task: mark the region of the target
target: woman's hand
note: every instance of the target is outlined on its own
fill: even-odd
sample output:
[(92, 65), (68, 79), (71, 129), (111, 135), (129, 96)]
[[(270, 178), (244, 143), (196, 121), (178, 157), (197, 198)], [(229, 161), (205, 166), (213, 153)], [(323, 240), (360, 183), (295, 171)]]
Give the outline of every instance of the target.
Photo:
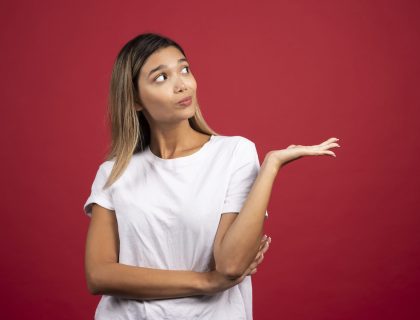
[(206, 294), (211, 295), (223, 291), (232, 287), (238, 284), (243, 281), (246, 276), (254, 274), (257, 272), (257, 266), (262, 262), (264, 257), (264, 253), (268, 250), (271, 239), (272, 238), (264, 236), (261, 240), (260, 246), (255, 258), (245, 272), (240, 277), (236, 278), (230, 278), (216, 270), (213, 270), (209, 272), (206, 272), (207, 282), (208, 284), (206, 290), (205, 289)]
[(309, 146), (297, 145), (289, 145), (286, 149), (278, 150), (271, 151), (267, 153), (266, 157), (272, 162), (276, 164), (277, 168), (279, 168), (294, 160), (301, 158), (303, 156), (309, 156), (328, 155), (336, 157), (335, 152), (328, 150), (335, 147), (340, 147), (339, 143), (335, 143), (340, 139), (336, 138), (331, 138), (318, 145)]
[(257, 271), (257, 267), (262, 261), (264, 257), (264, 254), (268, 249), (271, 242), (271, 237), (263, 236), (265, 237), (262, 237), (260, 246), (258, 251), (254, 260), (247, 269), (242, 277), (249, 275), (255, 274)]

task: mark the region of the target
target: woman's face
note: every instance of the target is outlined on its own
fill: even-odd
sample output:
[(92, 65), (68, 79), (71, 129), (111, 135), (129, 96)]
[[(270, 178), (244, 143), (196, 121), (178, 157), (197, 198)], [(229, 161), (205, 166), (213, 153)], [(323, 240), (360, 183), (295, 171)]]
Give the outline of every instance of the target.
[[(172, 123), (192, 117), (195, 113), (197, 103), (196, 98), (196, 82), (194, 77), (189, 68), (189, 64), (184, 56), (176, 47), (170, 46), (171, 47), (162, 48), (150, 55), (142, 67), (139, 74), (137, 86), (140, 97), (141, 104), (136, 106), (136, 110), (141, 110), (148, 121), (154, 123), (159, 122)], [(183, 106), (177, 102), (189, 96), (192, 96), (192, 103), (188, 106)]]

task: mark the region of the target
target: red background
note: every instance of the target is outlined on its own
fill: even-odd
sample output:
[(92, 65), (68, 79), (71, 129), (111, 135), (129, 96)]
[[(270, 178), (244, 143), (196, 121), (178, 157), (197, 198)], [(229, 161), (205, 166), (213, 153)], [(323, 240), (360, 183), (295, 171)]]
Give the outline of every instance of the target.
[(420, 270), (419, 199), (419, 151), (420, 6), (418, 1), (214, 1), (204, 4), (197, 1), (4, 1), (0, 3), (1, 82), (2, 194), (3, 211), (1, 227), (1, 307), (3, 319), (92, 319), (99, 297), (88, 294), (83, 267), (85, 239), (89, 221), (82, 209), (98, 166), (103, 160), (109, 137), (105, 123), (105, 109), (112, 63), (123, 44), (141, 32), (158, 32), (173, 38), (184, 47), (198, 84), (198, 98), (205, 118), (212, 128), (223, 135), (242, 135), (256, 142), (261, 161), (268, 150), (285, 148), (291, 144), (313, 145), (338, 136), (341, 148), (334, 149), (338, 157), (305, 157), (284, 167), (277, 176), (270, 203), (266, 231), (272, 238), (271, 246), (254, 279), (254, 319), (419, 319)]

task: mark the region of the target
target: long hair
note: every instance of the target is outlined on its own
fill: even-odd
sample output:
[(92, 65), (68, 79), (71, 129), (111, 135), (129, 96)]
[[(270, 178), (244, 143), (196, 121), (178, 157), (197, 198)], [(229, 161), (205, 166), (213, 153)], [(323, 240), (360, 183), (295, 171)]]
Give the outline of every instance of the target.
[[(114, 63), (112, 71), (108, 101), (108, 112), (107, 116), (111, 133), (111, 145), (105, 160), (115, 160), (112, 170), (104, 187), (106, 188), (113, 184), (124, 172), (133, 154), (143, 151), (150, 143), (151, 134), (149, 125), (142, 112), (135, 110), (135, 104), (139, 102), (140, 97), (137, 88), (137, 81), (142, 67), (147, 58), (158, 49), (173, 46), (177, 48), (186, 56), (184, 51), (179, 44), (167, 37), (154, 33), (144, 33), (137, 36), (125, 44), (119, 53)], [(188, 119), (190, 126), (197, 131), (206, 134), (220, 135), (207, 125), (201, 113), (198, 103), (193, 117)]]

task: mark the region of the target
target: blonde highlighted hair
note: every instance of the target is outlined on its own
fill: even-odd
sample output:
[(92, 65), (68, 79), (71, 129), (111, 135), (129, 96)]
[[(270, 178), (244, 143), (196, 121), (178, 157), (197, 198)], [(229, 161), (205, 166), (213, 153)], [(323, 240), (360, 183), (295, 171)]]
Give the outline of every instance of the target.
[[(143, 151), (150, 143), (150, 128), (148, 123), (142, 112), (135, 110), (135, 104), (139, 102), (139, 94), (137, 88), (137, 82), (141, 68), (148, 57), (158, 49), (170, 46), (175, 46), (186, 56), (184, 51), (179, 44), (167, 37), (154, 33), (144, 33), (137, 36), (125, 44), (119, 53), (114, 63), (112, 71), (108, 101), (108, 112), (107, 117), (111, 135), (111, 144), (105, 160), (110, 160), (115, 161), (112, 170), (104, 188), (111, 186), (124, 172), (133, 154)], [(197, 131), (206, 134), (220, 135), (207, 125), (201, 113), (198, 103), (193, 117), (188, 119), (190, 126)]]

